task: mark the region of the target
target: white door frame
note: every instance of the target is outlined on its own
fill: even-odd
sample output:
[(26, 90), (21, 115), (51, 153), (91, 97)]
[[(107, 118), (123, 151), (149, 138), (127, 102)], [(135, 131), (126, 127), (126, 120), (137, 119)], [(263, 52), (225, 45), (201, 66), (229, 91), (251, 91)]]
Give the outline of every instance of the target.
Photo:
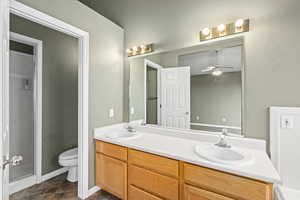
[(160, 103), (161, 87), (160, 83), (161, 81), (160, 73), (161, 73), (162, 66), (147, 59), (144, 59), (144, 116), (145, 124), (147, 121), (147, 66), (157, 69), (157, 106), (157, 125), (160, 125), (161, 123)]
[[(83, 199), (89, 196), (88, 180), (89, 168), (88, 164), (89, 150), (88, 132), (89, 130), (88, 124), (89, 110), (88, 104), (89, 100), (89, 33), (64, 22), (21, 3), (15, 0), (0, 0), (0, 36), (1, 40), (0, 47), (0, 68), (1, 66), (0, 75), (1, 80), (0, 83), (0, 90), (1, 96), (0, 101), (1, 107), (0, 126), (1, 130), (0, 145), (0, 163), (3, 163), (3, 156), (8, 156), (8, 149), (5, 144), (7, 144), (7, 136), (9, 132), (9, 62), (9, 14), (12, 13), (26, 19), (64, 33), (79, 39), (79, 53), (78, 90), (78, 180), (78, 196)], [(8, 172), (7, 168), (4, 170), (0, 169), (0, 195), (3, 200), (8, 200), (8, 182), (2, 183), (8, 179)]]
[[(10, 32), (10, 40), (28, 45), (33, 46), (34, 50), (34, 80), (34, 151), (34, 175), (35, 177), (32, 182), (23, 182), (25, 183), (29, 183), (28, 187), (34, 184), (42, 182), (42, 74), (43, 68), (42, 70), (43, 43), (42, 41), (27, 36), (12, 32)], [(22, 189), (27, 185), (20, 184), (19, 188)], [(12, 191), (8, 192), (11, 194)], [(10, 183), (11, 184), (15, 185), (16, 184)], [(9, 139), (9, 134), (8, 137)]]

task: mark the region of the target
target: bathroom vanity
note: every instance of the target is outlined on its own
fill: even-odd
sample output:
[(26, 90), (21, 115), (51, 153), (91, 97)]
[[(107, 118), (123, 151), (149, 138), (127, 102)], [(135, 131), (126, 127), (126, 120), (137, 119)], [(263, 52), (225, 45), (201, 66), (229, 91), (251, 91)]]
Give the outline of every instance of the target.
[[(242, 144), (253, 157), (250, 162), (242, 164), (223, 164), (209, 161), (198, 156), (195, 152), (194, 147), (205, 142), (217, 141), (219, 137), (208, 135), (197, 135), (186, 133), (184, 137), (180, 137), (180, 131), (173, 135), (170, 130), (166, 129), (163, 133), (151, 132), (151, 128), (138, 127), (136, 136), (125, 138), (110, 138), (106, 135), (125, 128), (123, 124), (102, 128), (95, 130), (96, 152), (96, 185), (122, 199), (135, 200), (230, 200), (238, 199), (245, 200), (272, 200), (273, 184), (280, 182), (280, 178), (263, 150), (254, 148), (256, 141), (249, 141), (248, 143)], [(235, 145), (238, 141), (229, 141)]]

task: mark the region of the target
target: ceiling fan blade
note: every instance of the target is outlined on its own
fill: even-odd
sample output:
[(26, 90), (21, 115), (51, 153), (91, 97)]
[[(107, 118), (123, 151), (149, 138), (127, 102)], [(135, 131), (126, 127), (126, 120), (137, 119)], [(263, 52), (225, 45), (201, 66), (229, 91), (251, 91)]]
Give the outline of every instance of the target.
[(210, 66), (205, 69), (201, 70), (203, 72), (207, 72), (211, 71), (217, 67), (214, 66)]
[(220, 68), (226, 68), (233, 69), (235, 67), (227, 66), (218, 65), (215, 67)]

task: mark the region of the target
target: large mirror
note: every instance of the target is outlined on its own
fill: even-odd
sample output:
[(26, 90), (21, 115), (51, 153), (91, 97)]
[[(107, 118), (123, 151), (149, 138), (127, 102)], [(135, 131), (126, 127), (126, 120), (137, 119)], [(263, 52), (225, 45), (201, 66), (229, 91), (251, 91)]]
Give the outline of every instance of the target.
[(130, 121), (141, 120), (147, 124), (161, 126), (171, 128), (177, 128), (190, 129), (209, 132), (217, 132), (226, 131), (231, 134), (242, 135), (243, 85), (244, 70), (243, 55), (243, 38), (233, 38), (235, 39), (224, 40), (170, 51), (132, 58), (130, 58), (130, 90), (129, 117)]

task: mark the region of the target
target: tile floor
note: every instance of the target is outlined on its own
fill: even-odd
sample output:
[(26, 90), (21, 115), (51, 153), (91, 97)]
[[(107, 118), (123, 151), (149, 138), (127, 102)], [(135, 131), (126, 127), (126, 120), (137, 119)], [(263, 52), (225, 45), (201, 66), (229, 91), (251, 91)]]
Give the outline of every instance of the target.
[[(31, 187), (11, 195), (9, 200), (80, 200), (77, 196), (77, 184), (66, 181), (66, 174), (65, 174), (58, 176), (42, 183)], [(88, 198), (87, 200), (119, 200), (119, 199), (108, 193), (103, 191), (99, 191), (93, 195)]]

